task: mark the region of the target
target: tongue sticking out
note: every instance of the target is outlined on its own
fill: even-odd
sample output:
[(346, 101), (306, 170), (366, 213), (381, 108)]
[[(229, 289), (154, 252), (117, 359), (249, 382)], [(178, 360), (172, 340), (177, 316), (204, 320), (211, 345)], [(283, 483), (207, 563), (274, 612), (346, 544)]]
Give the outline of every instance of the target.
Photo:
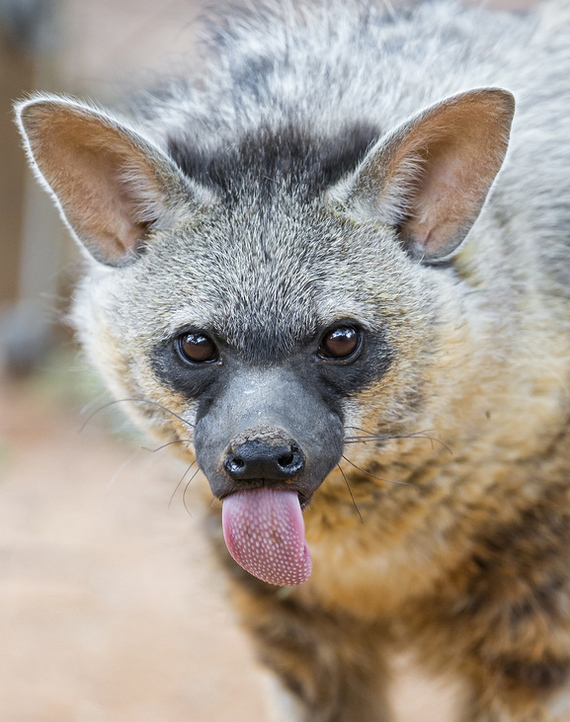
[(254, 576), (268, 583), (281, 586), (288, 586), (301, 584), (309, 578), (312, 570), (312, 563), (308, 546), (304, 536), (304, 524), (298, 496), (296, 492), (264, 488), (232, 494), (223, 501), (222, 517), (223, 531), (226, 544), (231, 555), (240, 566)]

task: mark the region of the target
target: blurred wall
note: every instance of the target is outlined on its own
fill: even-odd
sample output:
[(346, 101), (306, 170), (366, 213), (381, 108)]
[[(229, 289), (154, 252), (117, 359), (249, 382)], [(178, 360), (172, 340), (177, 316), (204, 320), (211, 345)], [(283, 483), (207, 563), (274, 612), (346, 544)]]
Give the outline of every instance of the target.
[[(52, 83), (53, 54), (58, 42), (57, 0), (0, 0), (0, 262), (0, 368), (8, 362), (16, 370), (23, 370), (26, 357), (33, 356), (32, 348), (24, 348), (28, 341), (24, 329), (29, 329), (29, 338), (35, 338), (38, 351), (46, 344), (49, 333), (47, 320), (41, 310), (40, 293), (54, 290), (57, 255), (32, 241), (30, 223), (33, 219), (29, 212), (35, 204), (29, 193), (29, 177), (17, 132), (12, 119), (12, 102), (34, 87), (39, 80), (48, 89)], [(42, 198), (34, 216), (41, 215), (47, 204)], [(50, 228), (44, 225), (44, 232)]]
[(12, 102), (36, 90), (61, 92), (111, 103), (128, 88), (149, 82), (162, 72), (186, 71), (196, 64), (196, 20), (203, 7), (199, 0), (178, 0), (163, 2), (143, 0), (0, 0), (0, 370), (20, 374), (33, 370), (61, 335), (61, 321), (78, 269), (78, 254), (50, 201), (27, 169), (18, 134), (12, 120)]

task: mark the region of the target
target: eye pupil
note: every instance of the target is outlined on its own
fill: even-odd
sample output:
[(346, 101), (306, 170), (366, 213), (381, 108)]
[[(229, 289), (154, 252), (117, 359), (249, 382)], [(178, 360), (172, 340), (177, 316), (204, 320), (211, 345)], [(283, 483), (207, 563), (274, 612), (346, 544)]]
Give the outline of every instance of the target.
[(326, 334), (323, 339), (318, 353), (324, 358), (341, 359), (351, 356), (358, 348), (360, 336), (358, 332), (355, 328), (348, 326), (340, 326)]
[(179, 343), (182, 354), (189, 360), (196, 363), (202, 363), (215, 360), (218, 355), (216, 346), (212, 340), (207, 335), (200, 333), (190, 333), (180, 337)]

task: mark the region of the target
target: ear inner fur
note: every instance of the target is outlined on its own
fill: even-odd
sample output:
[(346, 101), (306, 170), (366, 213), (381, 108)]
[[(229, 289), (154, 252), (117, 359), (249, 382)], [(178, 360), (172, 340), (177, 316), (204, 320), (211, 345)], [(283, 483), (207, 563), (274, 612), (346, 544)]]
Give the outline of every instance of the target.
[(141, 251), (152, 223), (168, 215), (169, 196), (179, 183), (175, 166), (165, 157), (160, 159), (158, 149), (153, 148), (142, 138), (89, 109), (47, 100), (41, 100), (24, 105), (21, 110), (21, 123), (29, 144), (29, 151), (38, 170), (57, 200), (65, 220), (79, 239), (97, 259), (109, 265), (122, 265), (137, 256)]
[(395, 226), (404, 245), (412, 255), (432, 262), (445, 260), (463, 240), (480, 211), (493, 181), (502, 164), (507, 149), (508, 137), (514, 109), (514, 99), (509, 92), (493, 88), (472, 91), (450, 98), (420, 114), (380, 141), (363, 162), (356, 175), (349, 206), (357, 212)]

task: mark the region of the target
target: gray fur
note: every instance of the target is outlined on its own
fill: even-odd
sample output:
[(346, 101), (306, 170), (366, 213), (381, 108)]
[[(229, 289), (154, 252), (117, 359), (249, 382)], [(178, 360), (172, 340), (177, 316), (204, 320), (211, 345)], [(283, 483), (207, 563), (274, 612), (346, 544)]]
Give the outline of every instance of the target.
[[(232, 17), (213, 31), (207, 74), (199, 78), (170, 80), (132, 101), (129, 111), (100, 117), (149, 160), (148, 167), (124, 168), (114, 182), (127, 196), (142, 230), (120, 261), (99, 252), (99, 262), (88, 256), (88, 270), (76, 297), (75, 322), (88, 354), (117, 397), (136, 397), (165, 405), (180, 417), (142, 403), (131, 415), (156, 437), (175, 440), (195, 433), (198, 458), (219, 499), (230, 493), (220, 460), (236, 438), (247, 437), (256, 418), (266, 437), (303, 439), (309, 469), (294, 487), (307, 505), (307, 535), (316, 552), (316, 576), (284, 602), (241, 577), (253, 611), (243, 612), (267, 659), (303, 703), (307, 720), (386, 720), (380, 661), (387, 617), (409, 613), (402, 625), (420, 646), (436, 627), (426, 658), (439, 670), (454, 668), (472, 683), (472, 722), (568, 720), (570, 574), (567, 567), (567, 504), (558, 503), (570, 479), (568, 436), (570, 363), (570, 8), (566, 0), (545, 5), (537, 14), (517, 15), (465, 8), (449, 2), (426, 3), (397, 14), (360, 0), (333, 0), (301, 8), (288, 1)], [(395, 183), (389, 173), (393, 142), (398, 149), (420, 119), (453, 105), (455, 96), (475, 90), (499, 107), (495, 167), (476, 194), (478, 217), (465, 218), (459, 233), (435, 253), (413, 247), (401, 232), (412, 212), (408, 199), (434, 150), (404, 159)], [(33, 166), (81, 240), (93, 250), (67, 215), (60, 179), (30, 120), (38, 108), (66, 104), (89, 115), (91, 106), (45, 96), (20, 104), (20, 124)], [(318, 355), (323, 332), (351, 318), (365, 337), (359, 362), (333, 365)], [(197, 370), (181, 360), (175, 341), (192, 329), (207, 332), (219, 343), (220, 357)], [(334, 475), (343, 442), (363, 470), (345, 469), (365, 524), (359, 524), (343, 478)], [(301, 669), (313, 654), (314, 679), (298, 678), (277, 652), (297, 645)], [(535, 627), (517, 637), (521, 619), (546, 588), (552, 591)], [(487, 197), (510, 126), (510, 96), (515, 95), (516, 109), (507, 157)], [(374, 445), (348, 446), (361, 424), (382, 437)], [(498, 549), (519, 585), (492, 576)], [(418, 446), (419, 435), (431, 428), (445, 444)], [(365, 579), (362, 596), (343, 587), (345, 579)], [(518, 608), (508, 606), (521, 588), (531, 590)], [(144, 207), (145, 197), (164, 210), (157, 219)], [(486, 627), (498, 619), (513, 626), (493, 634)], [(263, 416), (284, 408), (281, 426)], [(373, 200), (384, 192), (384, 207), (376, 213)], [(146, 185), (137, 195), (137, 177)]]
[[(340, 129), (362, 124), (378, 129), (379, 136), (421, 108), (460, 91), (488, 85), (508, 88), (516, 95), (517, 105), (509, 156), (490, 203), (470, 237), (478, 249), (471, 272), (475, 278), (494, 276), (491, 304), (500, 303), (507, 287), (549, 279), (560, 287), (557, 293), (568, 294), (567, 230), (570, 223), (569, 123), (570, 85), (565, 78), (570, 59), (567, 24), (561, 23), (543, 31), (551, 16), (556, 19), (559, 5), (547, 6), (541, 16), (517, 16), (466, 9), (444, 3), (428, 3), (394, 19), (384, 10), (348, 2), (299, 11), (287, 5), (279, 11), (245, 17), (217, 35), (203, 90), (191, 89), (186, 80), (174, 81), (157, 96), (141, 97), (135, 110), (136, 127), (165, 151), (173, 140), (181, 141), (193, 152), (211, 153), (220, 148), (234, 148), (245, 133), (255, 133), (260, 123), (277, 131), (288, 124), (308, 130), (316, 140), (337, 136)], [(243, 194), (239, 219), (248, 216), (247, 227), (200, 243), (208, 248), (203, 264), (200, 251), (183, 238), (167, 252), (200, 281), (211, 274), (211, 258), (241, 260), (222, 271), (224, 289), (243, 289), (243, 296), (255, 305), (270, 303), (266, 292), (275, 285), (265, 277), (260, 283), (259, 298), (247, 286), (258, 273), (262, 243), (273, 243), (275, 273), (290, 278), (302, 278), (295, 268), (312, 249), (292, 250), (303, 238), (284, 237), (284, 225), (274, 215), (276, 238), (263, 227), (268, 221), (246, 213), (262, 192), (257, 179), (246, 177), (240, 188), (250, 188), (250, 198)], [(295, 185), (285, 202), (295, 209), (295, 192), (304, 190)], [(291, 213), (276, 201), (270, 205), (288, 217)], [(528, 279), (529, 269), (544, 269), (536, 279)], [(501, 226), (502, 243), (495, 243), (497, 223)], [(184, 262), (185, 253), (191, 253), (190, 270)], [(236, 156), (235, 172), (245, 172)], [(213, 297), (206, 288), (200, 302)], [(298, 306), (307, 308), (301, 291)], [(194, 285), (187, 274), (182, 284)]]

